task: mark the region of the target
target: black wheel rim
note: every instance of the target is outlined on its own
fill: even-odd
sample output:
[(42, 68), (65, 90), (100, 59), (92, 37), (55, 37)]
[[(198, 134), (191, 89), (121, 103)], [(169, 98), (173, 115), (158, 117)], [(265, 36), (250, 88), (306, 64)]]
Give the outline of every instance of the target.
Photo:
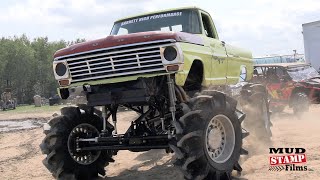
[[(80, 164), (84, 165), (88, 165), (94, 162), (100, 157), (101, 151), (79, 151), (77, 150), (78, 144), (77, 139), (84, 138), (91, 138), (98, 137), (99, 135), (99, 131), (93, 126), (89, 124), (85, 123), (83, 123), (73, 128), (68, 138), (68, 150), (73, 160)], [(90, 142), (81, 142), (83, 144), (88, 143)]]

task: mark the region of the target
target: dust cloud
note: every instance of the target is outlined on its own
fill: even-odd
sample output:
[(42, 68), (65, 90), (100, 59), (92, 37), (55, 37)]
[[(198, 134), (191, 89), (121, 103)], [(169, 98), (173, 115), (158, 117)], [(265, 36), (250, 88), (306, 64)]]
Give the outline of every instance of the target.
[[(249, 156), (241, 162), (243, 170), (242, 176), (246, 179), (316, 179), (320, 179), (320, 145), (319, 141), (320, 137), (320, 105), (312, 105), (309, 112), (303, 114), (301, 118), (296, 117), (293, 113), (291, 109), (286, 109), (283, 113), (273, 114), (272, 113), (271, 120), (273, 124), (272, 131), (273, 135), (271, 144), (268, 145), (258, 140), (249, 139), (245, 144), (249, 150)], [(299, 172), (295, 171), (284, 171), (278, 172), (268, 171), (269, 167), (269, 147), (281, 148), (279, 147), (298, 148), (306, 148), (307, 163), (308, 171)]]

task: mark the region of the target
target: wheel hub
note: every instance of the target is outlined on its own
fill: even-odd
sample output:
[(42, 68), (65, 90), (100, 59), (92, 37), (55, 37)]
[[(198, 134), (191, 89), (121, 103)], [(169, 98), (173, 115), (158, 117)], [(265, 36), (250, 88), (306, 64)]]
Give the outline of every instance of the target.
[(213, 150), (218, 149), (222, 143), (223, 140), (224, 142), (224, 138), (223, 134), (224, 132), (220, 130), (217, 126), (213, 126), (213, 125), (209, 128), (211, 129), (209, 133), (208, 134), (208, 143), (209, 147)]
[(235, 135), (234, 128), (232, 123), (228, 117), (224, 115), (217, 115), (211, 119), (207, 127), (206, 135), (205, 140), (206, 138), (206, 151), (211, 160), (217, 163), (222, 163), (228, 160), (232, 154), (234, 149), (235, 143)]
[[(78, 143), (77, 139), (84, 138), (91, 138), (98, 137), (99, 135), (99, 131), (93, 126), (89, 124), (85, 123), (84, 123), (74, 127), (69, 136), (68, 141), (68, 149), (71, 156), (73, 160), (80, 164), (87, 165), (88, 165), (96, 161), (99, 157), (101, 153), (101, 151), (78, 151), (79, 145), (79, 141)], [(83, 143), (90, 143), (88, 142), (80, 142)]]

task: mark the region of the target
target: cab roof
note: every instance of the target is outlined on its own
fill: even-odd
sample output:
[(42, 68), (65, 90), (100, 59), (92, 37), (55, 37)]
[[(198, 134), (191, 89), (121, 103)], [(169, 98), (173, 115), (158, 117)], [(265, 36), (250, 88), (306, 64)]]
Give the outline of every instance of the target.
[(186, 10), (191, 9), (200, 10), (205, 12), (209, 14), (208, 12), (202, 9), (195, 6), (188, 6), (190, 7), (185, 7), (175, 8), (162, 10), (149, 12), (147, 13), (140, 14), (132, 16), (125, 17), (117, 20), (116, 19), (115, 23), (121, 21), (134, 18), (143, 16), (147, 16), (149, 15), (162, 13), (170, 11)]
[(299, 63), (295, 62), (297, 63), (278, 63), (262, 64), (257, 64), (253, 66), (258, 67), (286, 67), (284, 68), (292, 67), (303, 66), (307, 66), (310, 64), (304, 63)]

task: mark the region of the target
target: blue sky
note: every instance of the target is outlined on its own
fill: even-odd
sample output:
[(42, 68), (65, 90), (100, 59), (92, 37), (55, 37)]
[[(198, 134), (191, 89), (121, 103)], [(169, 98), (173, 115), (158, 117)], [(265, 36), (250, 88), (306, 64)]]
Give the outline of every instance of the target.
[(303, 47), (302, 24), (309, 22), (320, 20), (320, 0), (210, 0), (204, 0), (200, 1), (190, 0), (178, 0), (174, 1), (158, 0), (61, 0), (0, 0), (0, 35), (5, 37), (24, 34), (31, 38), (42, 36), (48, 36), (51, 41), (63, 39), (68, 40), (73, 40), (77, 38), (93, 39), (108, 36), (114, 21), (122, 17), (156, 10), (186, 6), (197, 6), (204, 9), (210, 13), (213, 18), (221, 40), (231, 44), (243, 47), (251, 50), (255, 56), (261, 56), (275, 54), (293, 54), (293, 49), (297, 49), (299, 53), (303, 53)]

